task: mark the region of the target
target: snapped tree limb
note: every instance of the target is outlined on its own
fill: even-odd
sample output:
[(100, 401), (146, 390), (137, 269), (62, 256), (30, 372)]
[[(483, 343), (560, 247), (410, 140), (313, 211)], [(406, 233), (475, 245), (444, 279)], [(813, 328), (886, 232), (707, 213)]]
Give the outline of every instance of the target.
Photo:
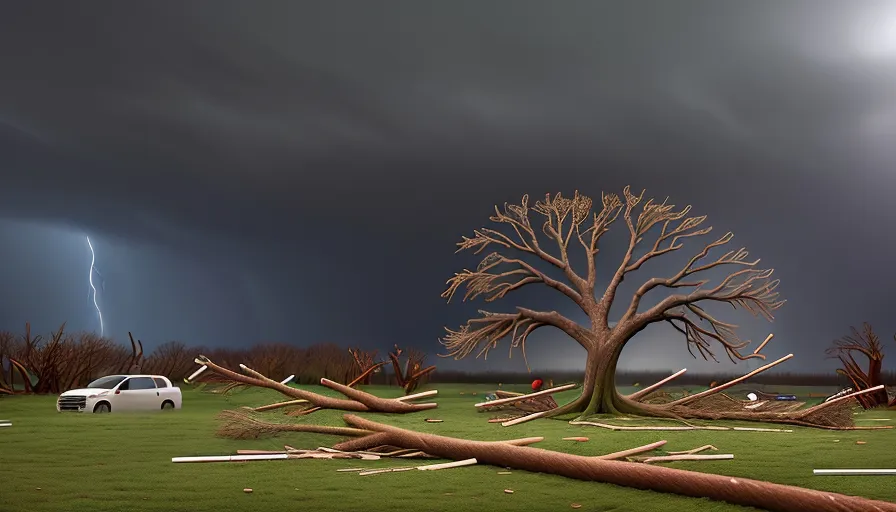
[(396, 399), (386, 399), (322, 378), (321, 385), (339, 392), (350, 399), (340, 399), (326, 396), (289, 386), (268, 378), (242, 364), (241, 369), (250, 375), (242, 375), (214, 363), (204, 356), (200, 355), (195, 362), (208, 368), (207, 372), (211, 372), (232, 382), (271, 389), (297, 400), (306, 400), (311, 406), (329, 409), (335, 409), (362, 412), (371, 411), (393, 413), (407, 413), (435, 408), (437, 404), (433, 403), (421, 404), (412, 404)]

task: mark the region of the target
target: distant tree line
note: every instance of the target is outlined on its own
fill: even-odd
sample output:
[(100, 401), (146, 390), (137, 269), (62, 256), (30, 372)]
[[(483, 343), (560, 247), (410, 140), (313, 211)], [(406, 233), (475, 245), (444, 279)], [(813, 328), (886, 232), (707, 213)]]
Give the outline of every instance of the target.
[[(281, 343), (260, 343), (244, 348), (210, 348), (171, 341), (158, 346), (149, 355), (144, 355), (141, 341), (132, 339), (130, 347), (92, 333), (82, 332), (66, 332), (64, 326), (46, 336), (33, 336), (27, 324), (24, 335), (0, 331), (0, 396), (14, 392), (55, 393), (82, 386), (104, 375), (120, 373), (148, 373), (164, 375), (179, 383), (197, 368), (194, 358), (201, 353), (225, 367), (236, 368), (244, 364), (274, 379), (281, 380), (294, 374), (293, 382), (304, 385), (317, 384), (322, 377), (346, 384), (378, 362), (377, 352), (343, 347), (334, 343), (323, 343), (302, 347)], [(420, 383), (428, 381), (437, 383), (527, 384), (538, 378), (556, 383), (577, 382), (582, 378), (582, 370), (559, 371), (505, 372), (486, 371), (476, 372), (442, 370), (425, 375)], [(842, 371), (837, 373), (764, 373), (751, 378), (749, 382), (759, 385), (795, 385), (844, 387), (853, 385), (853, 380)], [(616, 381), (619, 386), (648, 385), (667, 376), (669, 371), (617, 371)], [(740, 374), (716, 372), (687, 374), (676, 379), (676, 384), (705, 386), (713, 382), (725, 382)], [(402, 384), (402, 376), (396, 373), (397, 364), (386, 364), (364, 380), (363, 384), (384, 385)], [(426, 354), (414, 349), (402, 351), (397, 348), (389, 357), (403, 355), (407, 360), (406, 367), (422, 368)], [(896, 382), (896, 372), (881, 372), (879, 379), (884, 382)]]
[[(188, 345), (178, 341), (171, 341), (158, 346), (150, 353), (144, 356), (142, 342), (132, 339), (129, 347), (89, 332), (67, 332), (64, 325), (47, 336), (33, 335), (28, 324), (23, 335), (0, 330), (0, 396), (17, 392), (36, 393), (56, 393), (83, 386), (105, 374), (144, 373), (165, 375), (175, 382), (181, 382), (198, 367), (193, 359), (201, 353), (225, 367), (238, 368), (242, 363), (273, 379), (281, 380), (293, 375), (296, 384), (317, 384), (322, 377), (342, 383), (350, 382), (376, 363), (376, 352), (342, 347), (333, 343), (323, 343), (302, 347), (281, 343), (260, 343), (244, 348), (212, 348)], [(402, 362), (402, 368), (421, 368), (426, 355), (418, 350), (399, 351), (394, 360)], [(405, 384), (403, 377), (396, 380), (396, 373), (385, 366), (364, 381), (369, 384)], [(419, 383), (427, 382), (428, 374), (420, 377)]]

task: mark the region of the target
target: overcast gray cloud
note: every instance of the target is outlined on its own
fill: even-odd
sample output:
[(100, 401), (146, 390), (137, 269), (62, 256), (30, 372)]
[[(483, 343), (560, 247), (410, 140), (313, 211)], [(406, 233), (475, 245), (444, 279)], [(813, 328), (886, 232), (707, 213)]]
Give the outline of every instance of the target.
[[(3, 220), (2, 327), (14, 328), (27, 319), (47, 329), (61, 320), (88, 330), (95, 322), (86, 299), (85, 233), (96, 239), (107, 288), (102, 297), (111, 334), (122, 339), (130, 329), (152, 345), (170, 339), (231, 346), (261, 340), (355, 343), (383, 348), (398, 341), (437, 352), (441, 325), (457, 326), (476, 306), (447, 305), (438, 297), (445, 279), (473, 260), (452, 254), (455, 240), (485, 223), (492, 204), (576, 188), (593, 197), (629, 184), (707, 214), (718, 231), (730, 230), (781, 277), (788, 302), (772, 327), (739, 315), (747, 338), (777, 333), (776, 352), (798, 354), (790, 370), (810, 370), (823, 364), (822, 347), (857, 323), (872, 321), (887, 341), (896, 328), (891, 316), (895, 275), (889, 260), (896, 243), (889, 217), (896, 188), (896, 6), (892, 2), (756, 1), (654, 2), (331, 2), (19, 2), (0, 5), (0, 216)], [(692, 366), (674, 330), (650, 329), (638, 337), (624, 355), (625, 365)], [(546, 333), (528, 350), (542, 368), (577, 363), (575, 345), (564, 341), (558, 353)], [(527, 293), (520, 299), (573, 313), (552, 295)], [(643, 278), (676, 270), (671, 263), (645, 268)]]

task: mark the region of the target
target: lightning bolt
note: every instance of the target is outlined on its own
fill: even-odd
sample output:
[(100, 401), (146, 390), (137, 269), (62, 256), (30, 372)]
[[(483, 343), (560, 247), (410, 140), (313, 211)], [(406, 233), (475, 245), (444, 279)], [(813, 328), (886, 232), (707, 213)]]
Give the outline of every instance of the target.
[(91, 260), (89, 275), (89, 280), (90, 286), (93, 292), (93, 302), (97, 312), (100, 324), (100, 337), (104, 336), (104, 326), (102, 313), (97, 301), (97, 290), (93, 281), (93, 275), (95, 271), (95, 252), (88, 235), (87, 238), (87, 243), (90, 250), (92, 259)]

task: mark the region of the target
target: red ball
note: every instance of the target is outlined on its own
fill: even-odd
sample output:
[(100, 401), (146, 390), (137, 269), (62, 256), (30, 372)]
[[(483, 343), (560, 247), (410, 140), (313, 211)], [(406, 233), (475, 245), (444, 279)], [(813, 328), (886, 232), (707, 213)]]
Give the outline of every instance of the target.
[(532, 388), (534, 391), (538, 391), (543, 385), (543, 381), (540, 379), (536, 379), (531, 383)]

